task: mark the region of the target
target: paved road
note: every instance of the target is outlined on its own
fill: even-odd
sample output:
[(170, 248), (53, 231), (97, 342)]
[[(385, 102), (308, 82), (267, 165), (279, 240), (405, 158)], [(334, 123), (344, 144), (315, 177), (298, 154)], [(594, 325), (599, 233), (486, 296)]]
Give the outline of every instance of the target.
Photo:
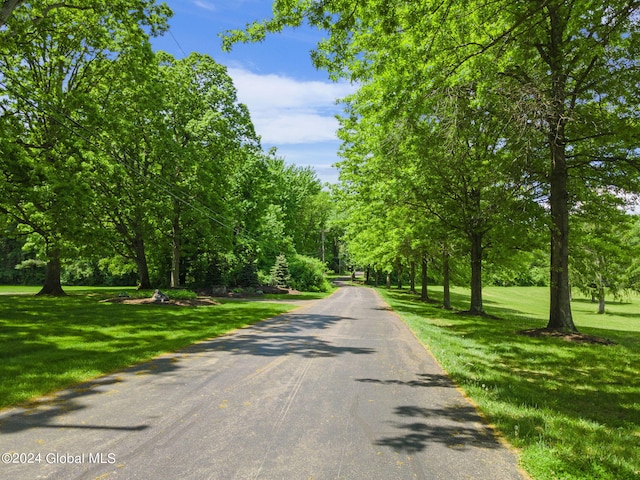
[(49, 479), (314, 479), (442, 479), (521, 480), (514, 455), (498, 443), (476, 413), (405, 326), (370, 288), (344, 287), (328, 299), (316, 301), (293, 312), (221, 338), (197, 344), (190, 349), (56, 394), (31, 408), (10, 409), (0, 413), (0, 452), (13, 452), (9, 459), (30, 464), (0, 464), (0, 478), (16, 480)]

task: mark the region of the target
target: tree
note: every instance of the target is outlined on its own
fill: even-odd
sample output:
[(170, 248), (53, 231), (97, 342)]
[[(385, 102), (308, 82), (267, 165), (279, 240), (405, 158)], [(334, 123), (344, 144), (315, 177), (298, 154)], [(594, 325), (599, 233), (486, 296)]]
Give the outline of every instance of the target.
[(0, 8), (0, 27), (4, 25), (12, 14), (14, 9), (21, 5), (25, 0), (3, 0), (2, 4)]
[(625, 241), (632, 230), (632, 217), (623, 211), (624, 203), (612, 194), (602, 192), (588, 201), (580, 204), (571, 218), (574, 235), (571, 251), (571, 284), (598, 302), (598, 314), (605, 314), (605, 298), (607, 293), (618, 299), (625, 290), (633, 289), (632, 282), (627, 274), (628, 267), (634, 263), (638, 251)]
[[(180, 260), (183, 245), (202, 243), (203, 237), (211, 237), (214, 232), (231, 228), (219, 220), (229, 217), (228, 194), (236, 171), (240, 168), (246, 155), (243, 149), (258, 149), (259, 145), (247, 108), (238, 102), (236, 90), (224, 67), (208, 56), (193, 53), (185, 59), (177, 60), (163, 53), (158, 56), (161, 68), (164, 99), (162, 108), (164, 123), (162, 131), (170, 134), (162, 151), (162, 157), (157, 159), (163, 166), (161, 175), (172, 179), (172, 183), (181, 198), (187, 198), (207, 207), (205, 211), (190, 208), (177, 198), (168, 199), (169, 209), (166, 214), (170, 224), (166, 230), (170, 232), (172, 249), (171, 286), (176, 287), (180, 285)], [(217, 237), (225, 236), (219, 233)]]
[(125, 70), (137, 64), (128, 62), (150, 48), (144, 26), (163, 28), (166, 18), (148, 10), (148, 2), (130, 3), (130, 13), (113, 13), (98, 6), (58, 9), (47, 1), (15, 11), (7, 23), (11, 34), (2, 31), (4, 41), (0, 54), (1, 79), (4, 90), (2, 109), (3, 166), (6, 173), (1, 186), (4, 194), (0, 212), (10, 216), (38, 237), (48, 265), (46, 280), (40, 294), (63, 294), (60, 282), (61, 261), (70, 254), (77, 244), (87, 243), (86, 215), (93, 193), (84, 179), (91, 175), (87, 152), (91, 151), (92, 131), (100, 122), (95, 109), (97, 92), (105, 93), (103, 86)]
[[(394, 103), (389, 108), (386, 100), (403, 86), (385, 77), (362, 86), (359, 92), (348, 99), (349, 118), (344, 120), (340, 135), (347, 146), (343, 150), (345, 159), (340, 165), (344, 180), (354, 183), (365, 182), (373, 184), (379, 198), (386, 198), (389, 205), (403, 203), (421, 211), (425, 217), (435, 219), (446, 233), (463, 236), (467, 242), (470, 255), (471, 279), (470, 313), (483, 315), (482, 288), (482, 266), (485, 250), (494, 243), (522, 246), (527, 235), (523, 231), (535, 205), (519, 170), (513, 167), (513, 157), (519, 154), (508, 141), (513, 132), (500, 120), (501, 106), (497, 98), (486, 93), (481, 97), (474, 83), (437, 92), (420, 92), (413, 101), (403, 101), (404, 109)], [(402, 222), (417, 223), (405, 215)], [(498, 228), (504, 222), (509, 228)], [(400, 72), (390, 77), (397, 80)], [(428, 234), (435, 235), (433, 226)]]
[[(28, 3), (30, 9), (37, 13), (31, 17), (30, 25), (36, 25), (51, 13), (55, 13), (59, 9), (84, 10), (92, 10), (104, 16), (110, 11), (121, 19), (128, 17), (137, 23), (142, 22), (150, 26), (154, 34), (158, 34), (166, 28), (166, 22), (156, 23), (157, 19), (172, 14), (164, 2), (158, 6), (155, 1), (145, 0), (112, 0), (108, 1), (100, 0), (85, 1), (81, 0), (75, 2), (38, 0)], [(25, 0), (2, 0), (0, 7), (0, 27), (5, 26), (15, 10), (24, 4)], [(10, 25), (10, 32), (12, 36), (20, 34), (15, 31), (20, 29), (14, 25)]]
[(289, 285), (290, 279), (290, 275), (288, 262), (286, 256), (282, 254), (277, 256), (276, 261), (274, 265), (271, 270), (271, 285), (276, 287), (287, 288)]

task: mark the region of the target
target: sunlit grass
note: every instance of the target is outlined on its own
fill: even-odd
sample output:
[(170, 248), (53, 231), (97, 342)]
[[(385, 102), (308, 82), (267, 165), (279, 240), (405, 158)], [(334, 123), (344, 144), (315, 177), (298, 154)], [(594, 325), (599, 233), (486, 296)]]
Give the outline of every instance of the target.
[[(485, 290), (485, 310), (496, 318), (469, 317), (442, 310), (435, 304), (425, 304), (405, 292), (380, 290), (384, 297), (403, 318), (456, 382), (479, 406), (486, 417), (520, 451), (522, 466), (536, 479), (604, 479), (619, 480), (640, 478), (640, 337), (640, 297), (609, 304), (607, 315), (596, 315), (597, 306), (586, 299), (576, 299), (572, 304), (575, 323), (581, 332), (613, 340), (617, 345), (576, 344), (553, 338), (533, 338), (517, 334), (521, 330), (545, 327), (548, 314), (548, 290), (543, 288), (490, 288)], [(455, 289), (452, 296), (454, 306), (461, 310), (468, 308), (468, 290)], [(436, 288), (429, 292), (436, 299), (441, 299), (441, 292)]]
[(66, 386), (152, 358), (162, 353), (174, 351), (200, 340), (213, 337), (293, 309), (294, 305), (263, 302), (236, 302), (210, 306), (184, 307), (169, 305), (129, 305), (98, 302), (103, 298), (116, 295), (123, 289), (85, 289), (71, 289), (67, 297), (54, 298), (19, 295), (0, 295), (0, 407), (12, 405)]

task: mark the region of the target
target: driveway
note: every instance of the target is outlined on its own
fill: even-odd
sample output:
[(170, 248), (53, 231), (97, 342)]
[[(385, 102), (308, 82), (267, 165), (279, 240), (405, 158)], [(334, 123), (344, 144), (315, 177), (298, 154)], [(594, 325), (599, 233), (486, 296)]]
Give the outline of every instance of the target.
[(293, 312), (137, 366), (58, 393), (25, 407), (6, 410), (0, 414), (1, 478), (30, 480), (35, 479), (314, 479), (444, 479), (515, 480), (525, 478), (518, 469), (515, 455), (501, 444), (410, 331), (372, 289), (345, 285), (328, 299), (313, 301)]

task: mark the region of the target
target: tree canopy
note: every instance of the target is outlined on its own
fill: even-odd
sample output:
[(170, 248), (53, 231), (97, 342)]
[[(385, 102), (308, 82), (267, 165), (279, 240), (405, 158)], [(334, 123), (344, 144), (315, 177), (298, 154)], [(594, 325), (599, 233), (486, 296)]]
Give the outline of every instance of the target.
[[(369, 0), (354, 3), (341, 0), (314, 2), (302, 1), (275, 2), (273, 18), (254, 23), (244, 31), (228, 32), (225, 38), (227, 48), (237, 41), (257, 41), (288, 26), (297, 27), (305, 22), (329, 33), (311, 55), (318, 67), (326, 68), (332, 78), (344, 77), (361, 83), (363, 89), (378, 92), (363, 102), (369, 102), (368, 109), (356, 111), (356, 121), (379, 133), (359, 137), (362, 164), (384, 176), (388, 170), (379, 169), (380, 155), (371, 153), (386, 135), (387, 152), (381, 152), (391, 164), (397, 161), (396, 150), (415, 134), (415, 125), (430, 124), (441, 131), (450, 122), (454, 136), (443, 133), (417, 139), (413, 148), (403, 150), (417, 165), (439, 149), (439, 163), (450, 175), (445, 192), (454, 192), (453, 186), (462, 183), (470, 186), (469, 177), (482, 178), (485, 171), (493, 179), (488, 188), (515, 187), (521, 194), (531, 194), (545, 210), (550, 242), (550, 307), (548, 328), (575, 331), (571, 313), (569, 273), (569, 219), (582, 197), (595, 188), (625, 194), (638, 191), (638, 115), (637, 88), (640, 72), (637, 59), (640, 1), (584, 2), (574, 0), (498, 1), (477, 0), (466, 2), (421, 0), (416, 2)], [(473, 165), (443, 166), (455, 158), (463, 159), (475, 156), (481, 161)], [(434, 198), (436, 184), (430, 181), (421, 186), (424, 198)], [(455, 92), (462, 103), (444, 102), (451, 92)], [(480, 160), (477, 152), (491, 148), (491, 155)], [(468, 109), (461, 115), (455, 112), (467, 101)], [(378, 109), (389, 113), (388, 118), (381, 122)], [(513, 220), (513, 216), (501, 208), (502, 215)], [(469, 204), (458, 198), (459, 207)]]

